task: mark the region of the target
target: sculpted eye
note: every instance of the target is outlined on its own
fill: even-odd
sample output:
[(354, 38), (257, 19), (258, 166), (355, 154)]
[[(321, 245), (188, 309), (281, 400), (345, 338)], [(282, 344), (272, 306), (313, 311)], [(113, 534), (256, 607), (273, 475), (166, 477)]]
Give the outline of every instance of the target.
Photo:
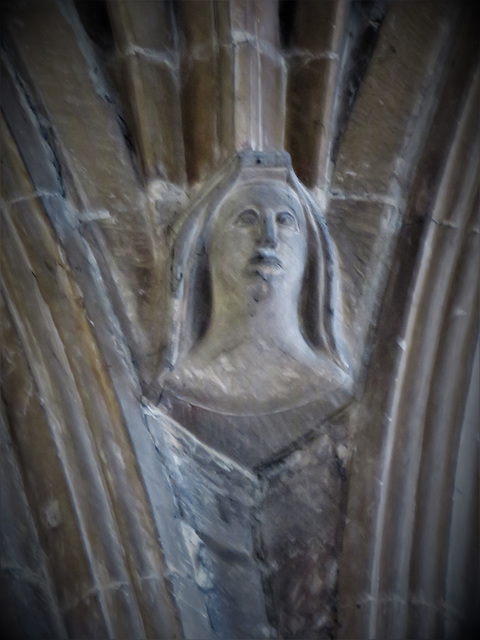
[(281, 211), (276, 214), (276, 221), (278, 225), (286, 227), (294, 228), (298, 227), (297, 226), (296, 220), (293, 214), (287, 211)]
[(258, 220), (258, 213), (252, 209), (248, 209), (240, 213), (236, 221), (236, 226), (250, 226), (256, 224)]

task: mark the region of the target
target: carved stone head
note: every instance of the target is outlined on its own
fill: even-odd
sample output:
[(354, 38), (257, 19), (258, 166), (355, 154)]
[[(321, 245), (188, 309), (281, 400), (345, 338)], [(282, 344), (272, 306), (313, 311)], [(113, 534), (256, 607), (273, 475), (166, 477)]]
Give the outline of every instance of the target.
[(193, 405), (221, 413), (236, 415), (266, 414), (304, 405), (341, 386), (348, 378), (348, 368), (340, 328), (340, 285), (335, 252), (324, 218), (311, 196), (299, 182), (282, 154), (282, 161), (270, 166), (248, 166), (248, 157), (236, 170), (224, 173), (206, 189), (205, 194), (190, 210), (178, 234), (174, 251), (172, 273), (173, 317), (172, 336), (162, 383), (167, 392)]
[(243, 301), (245, 308), (250, 308), (250, 300), (257, 301), (267, 296), (274, 300), (279, 316), (293, 298), (297, 303), (302, 287), (302, 281), (307, 259), (306, 221), (301, 204), (295, 193), (286, 183), (277, 180), (261, 179), (238, 182), (220, 203), (212, 220), (206, 248), (208, 256), (214, 300), (225, 299), (230, 305), (232, 298)]

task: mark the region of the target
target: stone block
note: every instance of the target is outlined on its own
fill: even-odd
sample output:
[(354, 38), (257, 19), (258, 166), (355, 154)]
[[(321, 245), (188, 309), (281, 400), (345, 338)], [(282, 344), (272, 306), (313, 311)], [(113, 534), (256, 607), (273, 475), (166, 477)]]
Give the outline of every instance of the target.
[(235, 138), (236, 148), (243, 149), (248, 148), (259, 149), (260, 145), (261, 128), (259, 126), (261, 115), (260, 111), (261, 105), (257, 96), (258, 88), (257, 84), (253, 82), (254, 78), (258, 78), (259, 68), (257, 51), (252, 44), (245, 42), (235, 46), (233, 75), (234, 79), (235, 113), (234, 119), (235, 125)]
[[(261, 567), (256, 560), (254, 529), (255, 524), (254, 515), (258, 499), (258, 481), (255, 476), (199, 442), (186, 431), (172, 421), (149, 419), (149, 427), (164, 462), (174, 482), (178, 506), (182, 521), (182, 529), (198, 586), (206, 595), (206, 605), (215, 634), (220, 637), (230, 634), (240, 638), (252, 633), (257, 637), (271, 637), (263, 599)], [(248, 620), (243, 615), (245, 611), (250, 611)]]
[[(0, 98), (2, 109), (7, 126), (13, 134), (5, 132), (2, 144), (2, 154), (8, 154), (9, 158), (2, 170), (2, 187), (6, 188), (9, 183), (12, 189), (16, 182), (21, 181), (22, 187), (19, 182), (16, 187), (19, 191), (16, 197), (27, 197), (33, 193), (33, 186), (28, 186), (23, 176), (26, 170), (21, 168), (20, 163), (24, 163), (37, 192), (61, 195), (63, 189), (60, 178), (54, 165), (55, 158), (46, 140), (32, 111), (29, 107), (26, 99), (14, 77), (13, 72), (8, 64), (2, 59), (0, 63), (1, 67), (2, 89)], [(10, 149), (12, 142), (6, 139), (12, 135), (19, 149), (18, 153)], [(11, 193), (9, 197), (3, 196), (7, 199), (15, 199)]]
[[(39, 540), (46, 555), (48, 572), (56, 589), (56, 595), (60, 607), (69, 607), (93, 587), (93, 581), (88, 565), (63, 470), (54, 445), (49, 425), (39, 398), (33, 391), (35, 384), (18, 337), (5, 313), (2, 324), (2, 357), (4, 364), (2, 374), (2, 390), (8, 400), (5, 406), (7, 419), (15, 435), (16, 449), (21, 467), (27, 470), (24, 482), (28, 495), (32, 497), (33, 513), (37, 524)], [(91, 612), (92, 622), (100, 614), (93, 605)], [(40, 341), (44, 337), (37, 335)]]
[[(141, 626), (134, 603), (132, 583), (138, 581), (137, 573), (164, 575), (163, 559), (158, 550), (143, 557), (143, 550), (150, 545), (153, 551), (156, 535), (149, 524), (149, 509), (132, 460), (127, 460), (130, 451), (116, 400), (101, 368), (102, 360), (83, 309), (82, 298), (75, 286), (36, 200), (28, 200), (15, 205), (13, 220), (3, 227), (9, 231), (7, 260), (12, 260), (16, 251), (23, 251), (21, 260), (17, 260), (15, 288), (10, 278), (6, 280), (6, 291), (15, 317), (22, 316), (22, 340), (31, 366), (33, 357), (39, 357), (33, 369), (35, 385), (40, 386), (40, 394), (49, 399), (48, 423), (44, 455), (38, 460), (48, 459), (60, 449), (64, 455), (67, 471), (63, 487), (59, 479), (52, 482), (49, 499), (37, 500), (42, 509), (39, 519), (59, 553), (64, 554), (63, 536), (74, 542), (71, 551), (78, 556), (78, 563), (85, 567), (87, 584), (81, 584), (73, 596), (69, 590), (75, 586), (63, 571), (73, 570), (74, 559), (60, 559), (52, 552), (54, 582), (66, 590), (66, 600), (59, 595), (60, 605), (68, 610), (96, 584), (108, 584), (113, 580), (122, 585), (122, 594), (99, 593), (99, 602), (122, 627), (137, 635)], [(73, 451), (82, 469), (81, 475), (96, 487), (95, 500), (91, 502), (80, 489), (77, 493), (72, 487), (72, 479), (81, 472), (72, 458)], [(128, 538), (134, 550), (136, 571), (132, 576), (128, 573), (123, 561), (122, 544)], [(112, 481), (123, 488), (118, 494), (125, 503), (121, 507), (115, 498), (117, 519), (106, 505)], [(164, 605), (160, 620), (152, 620), (154, 633), (164, 632), (169, 613)], [(94, 523), (100, 508), (109, 521), (102, 530), (95, 529)], [(132, 499), (135, 506), (134, 511), (144, 523), (132, 526), (131, 516), (126, 523), (125, 516), (133, 510)], [(39, 421), (19, 419), (19, 429), (30, 429)], [(32, 482), (41, 471), (29, 459), (24, 462), (33, 473)], [(96, 570), (89, 570), (91, 557), (104, 558)], [(36, 433), (34, 455), (38, 455), (40, 434)], [(158, 593), (160, 607), (167, 596), (164, 591)], [(95, 457), (95, 441), (102, 452), (101, 458)], [(105, 484), (102, 475), (105, 464), (109, 464)], [(64, 424), (70, 425), (68, 439), (62, 429)], [(66, 343), (72, 345), (69, 357), (64, 352)], [(141, 605), (144, 597), (141, 592), (135, 595)], [(123, 621), (118, 613), (117, 608), (126, 612)], [(51, 360), (46, 356), (53, 351), (56, 355)], [(84, 576), (80, 567), (75, 575)], [(53, 474), (57, 468), (49, 462)], [(49, 299), (49, 306), (45, 304), (43, 296)], [(66, 496), (63, 504), (62, 487)], [(27, 440), (34, 441), (29, 432)]]
[(101, 614), (102, 604), (100, 594), (95, 589), (91, 593), (86, 594), (84, 598), (79, 598), (70, 606), (63, 609), (62, 614), (67, 634), (85, 638), (102, 637), (108, 637), (109, 629), (106, 621)]
[(259, 78), (261, 97), (261, 126), (262, 130), (261, 141), (261, 149), (268, 150), (284, 149), (285, 111), (286, 68), (281, 58), (272, 58), (270, 54), (263, 52), (260, 56), (260, 71)]
[(216, 32), (218, 42), (218, 46), (222, 47), (223, 46), (231, 47), (233, 42), (233, 36), (231, 30), (231, 2), (215, 2), (215, 10)]
[[(1, 567), (0, 572), (0, 582), (1, 594), (0, 598), (1, 608), (0, 621), (3, 634), (12, 639), (16, 638), (37, 637), (50, 638), (54, 640), (60, 640), (65, 637), (66, 632), (64, 627), (58, 624), (58, 612), (49, 608), (52, 604), (47, 600), (45, 584), (36, 581), (31, 574), (23, 575), (16, 569)], [(2, 560), (6, 562), (6, 558), (2, 555)]]
[(480, 146), (480, 130), (478, 116), (478, 106), (480, 102), (480, 81), (477, 76), (477, 81), (472, 83), (455, 136), (442, 176), (443, 188), (431, 215), (437, 223), (444, 224), (450, 227), (461, 228), (465, 225), (465, 218), (475, 206), (478, 191), (478, 177), (480, 170), (479, 150)]
[[(26, 492), (26, 487), (19, 462), (14, 429), (18, 421), (14, 419), (7, 425), (6, 403), (2, 400), (0, 411), (0, 460), (2, 471), (2, 481), (0, 485), (0, 548), (1, 566), (0, 570), (1, 616), (2, 631), (10, 637), (33, 637), (37, 635), (58, 639), (66, 636), (58, 611), (58, 603), (53, 592), (46, 565), (45, 553), (40, 544), (37, 530)], [(13, 371), (21, 358), (12, 358), (7, 362), (4, 357), (9, 351), (2, 349), (2, 395), (4, 395), (12, 380), (4, 380), (14, 375), (23, 390), (30, 380), (24, 378), (19, 370)], [(2, 341), (12, 335), (8, 312), (2, 299), (0, 303), (1, 320), (0, 337)], [(16, 412), (7, 398), (9, 416)], [(15, 345), (10, 345), (10, 352)]]
[(278, 3), (274, 0), (262, 0), (262, 2), (251, 2), (248, 0), (232, 0), (230, 3), (230, 29), (233, 37), (237, 39), (253, 42), (261, 48), (268, 44), (278, 46)]
[(185, 181), (184, 152), (177, 74), (168, 64), (153, 60), (140, 54), (131, 54), (121, 61), (124, 72), (126, 94), (136, 149), (141, 162), (145, 181), (159, 179), (182, 185)]
[(116, 110), (107, 98), (108, 93), (102, 78), (92, 63), (88, 49), (82, 49), (72, 25), (62, 14), (57, 4), (52, 2), (15, 5), (8, 24), (13, 41), (20, 58), (29, 71), (29, 77), (50, 122), (58, 145), (58, 151), (68, 167), (84, 209), (100, 216), (108, 214), (117, 219), (129, 218), (143, 201)]
[(330, 394), (325, 388), (326, 398), (319, 402), (313, 402), (306, 406), (271, 414), (244, 416), (221, 414), (179, 401), (171, 397), (162, 397), (162, 406), (181, 424), (187, 426), (190, 431), (203, 442), (221, 452), (248, 469), (259, 469), (283, 456), (306, 438), (323, 429), (326, 418), (347, 405), (351, 399), (351, 388), (331, 388)]
[[(411, 190), (410, 205), (406, 213), (406, 221), (410, 222), (427, 217), (432, 213), (431, 208), (435, 199), (445, 165), (445, 149), (450, 149), (451, 154), (455, 138), (459, 133), (459, 114), (465, 111), (467, 101), (478, 104), (478, 97), (471, 96), (473, 87), (468, 89), (477, 64), (477, 50), (476, 25), (478, 20), (461, 20), (460, 30), (454, 44), (454, 51), (449, 62), (449, 69), (428, 138), (417, 168), (415, 179)], [(469, 140), (461, 145), (459, 151), (464, 157), (453, 160), (458, 168), (467, 170), (474, 159), (468, 156), (468, 146), (478, 144), (470, 134)], [(461, 182), (460, 173), (455, 179)]]
[(133, 48), (140, 48), (146, 52), (172, 55), (175, 46), (173, 25), (170, 4), (162, 0), (149, 0), (145, 2), (134, 0), (107, 0), (108, 11), (114, 34), (116, 45), (121, 53), (127, 53)]
[[(399, 189), (406, 184), (410, 176), (410, 168), (398, 162), (398, 158), (407, 153), (405, 143), (411, 140), (412, 146), (408, 153), (414, 153), (428, 129), (427, 116), (432, 103), (428, 98), (429, 92), (436, 91), (439, 69), (443, 65), (448, 41), (445, 37), (445, 31), (448, 26), (448, 2), (418, 4), (398, 2), (391, 6), (381, 30), (379, 39), (357, 96), (356, 101), (341, 143), (332, 182), (332, 189), (359, 196), (397, 194)], [(419, 95), (423, 101), (423, 107), (419, 103)], [(414, 134), (417, 123), (420, 129)]]
[[(234, 129), (236, 96), (234, 90), (234, 64), (235, 50), (231, 44), (219, 46), (218, 63), (218, 71), (217, 90), (219, 99), (218, 112), (218, 138), (220, 150), (220, 155), (224, 160), (230, 155), (235, 148), (235, 134)], [(227, 3), (219, 3), (223, 6)]]
[(0, 116), (0, 160), (1, 164), (0, 181), (0, 193), (4, 202), (10, 202), (22, 199), (34, 197), (36, 192), (21, 158), (16, 144), (12, 137), (10, 130), (3, 117), (4, 116)]
[[(217, 59), (216, 53), (209, 48), (209, 52), (206, 58), (189, 60), (182, 63), (182, 114), (185, 142), (185, 150), (189, 182), (196, 182), (205, 178), (210, 175), (216, 164), (219, 154), (217, 132), (218, 106), (216, 84), (217, 80), (215, 70)], [(229, 80), (228, 75), (225, 80)]]
[(285, 139), (285, 146), (292, 158), (292, 164), (298, 176), (307, 187), (314, 187), (319, 177), (320, 169), (319, 163), (321, 151), (328, 142), (330, 113), (326, 108), (329, 95), (329, 81), (332, 69), (337, 67), (338, 62), (326, 59), (310, 59), (302, 57), (294, 57), (289, 61), (287, 91), (287, 111)]
[(320, 2), (313, 0), (306, 0), (296, 3), (291, 47), (314, 54), (325, 53), (338, 53), (342, 38), (343, 14), (347, 12), (346, 2), (330, 0)]
[(281, 148), (283, 144), (284, 100), (284, 75), (285, 71), (280, 60), (272, 58), (258, 49), (258, 45), (245, 42), (235, 47), (234, 75), (235, 83), (234, 89), (235, 95), (235, 132), (237, 149), (268, 149)]
[(337, 563), (340, 550), (338, 546), (339, 534), (343, 527), (342, 503), (345, 489), (343, 485), (344, 481), (333, 444), (328, 436), (323, 436), (285, 459), (283, 463), (267, 471), (265, 475), (266, 484), (260, 517), (262, 544), (269, 572), (269, 586), (272, 593), (277, 619), (278, 630), (282, 636), (295, 638), (312, 637), (323, 637), (334, 632), (335, 625), (333, 613), (337, 583)]
[[(231, 461), (200, 443), (186, 431), (169, 420), (162, 428), (165, 432), (166, 442), (165, 463), (176, 477), (178, 496), (185, 518), (201, 539), (216, 543), (217, 553), (222, 549), (227, 553), (247, 561), (253, 549), (251, 526), (251, 514), (256, 502), (258, 484), (254, 476)], [(159, 425), (154, 425), (154, 432), (158, 433)]]
[(212, 0), (196, 0), (194, 3), (189, 0), (181, 0), (177, 3), (178, 11), (178, 22), (183, 42), (183, 49), (188, 51), (194, 58), (202, 57), (205, 52), (209, 53), (215, 46), (216, 38), (216, 22), (217, 4), (228, 6), (228, 3), (217, 3)]
[(373, 202), (354, 200), (331, 200), (327, 216), (330, 230), (338, 250), (342, 275), (342, 282), (344, 301), (344, 318), (347, 336), (355, 337), (352, 360), (357, 361), (362, 355), (365, 345), (364, 341), (370, 325), (372, 314), (377, 306), (385, 284), (385, 266), (390, 254), (392, 242), (398, 223), (399, 211), (391, 205), (380, 202)]
[(214, 552), (209, 554), (209, 561), (214, 581), (217, 576), (221, 578), (219, 588), (213, 588), (207, 595), (207, 605), (209, 616), (215, 635), (219, 638), (230, 637), (245, 638), (252, 637), (260, 639), (274, 637), (275, 631), (271, 626), (267, 617), (264, 600), (260, 595), (262, 591), (261, 577), (257, 567), (253, 565), (235, 563), (227, 557), (221, 558)]

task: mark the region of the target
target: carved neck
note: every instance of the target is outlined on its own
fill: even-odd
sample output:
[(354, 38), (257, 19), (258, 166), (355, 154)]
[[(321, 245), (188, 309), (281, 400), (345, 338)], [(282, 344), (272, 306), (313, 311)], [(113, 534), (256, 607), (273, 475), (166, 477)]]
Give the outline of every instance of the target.
[(285, 291), (274, 286), (269, 282), (261, 280), (246, 291), (230, 293), (230, 295), (214, 293), (213, 311), (207, 335), (207, 339), (217, 341), (223, 344), (238, 344), (249, 341), (280, 344), (286, 345), (303, 340), (299, 327), (298, 312), (298, 300), (299, 292)]

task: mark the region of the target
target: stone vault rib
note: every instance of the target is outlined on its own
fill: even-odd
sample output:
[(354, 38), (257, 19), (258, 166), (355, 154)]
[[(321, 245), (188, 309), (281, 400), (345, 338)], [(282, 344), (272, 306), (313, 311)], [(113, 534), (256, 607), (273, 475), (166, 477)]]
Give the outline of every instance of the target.
[(291, 38), (286, 51), (288, 63), (288, 77), (286, 97), (286, 112), (285, 147), (292, 157), (292, 163), (300, 179), (309, 187), (317, 187), (320, 193), (325, 193), (329, 179), (331, 168), (330, 162), (331, 150), (335, 135), (335, 107), (338, 96), (341, 56), (344, 48), (350, 7), (348, 2), (341, 0), (337, 2), (297, 2)]
[[(436, 425), (434, 437), (428, 428), (431, 420), (427, 412), (435, 412), (436, 395), (451, 397), (454, 403), (463, 406), (465, 389), (461, 386), (455, 388), (460, 397), (450, 396), (452, 383), (447, 372), (452, 367), (461, 365), (445, 359), (449, 347), (440, 341), (443, 326), (448, 324), (459, 303), (469, 321), (458, 326), (459, 342), (466, 344), (467, 354), (478, 323), (478, 294), (475, 278), (478, 268), (476, 250), (472, 254), (461, 272), (466, 279), (470, 273), (475, 274), (471, 280), (467, 279), (457, 291), (457, 301), (452, 291), (462, 262), (461, 258), (470, 243), (477, 244), (477, 239), (471, 236), (469, 225), (471, 213), (475, 206), (477, 193), (478, 159), (472, 162), (472, 152), (479, 144), (472, 134), (472, 126), (477, 121), (478, 81), (476, 77), (470, 90), (470, 94), (445, 171), (443, 182), (424, 243), (424, 250), (412, 298), (412, 305), (405, 336), (406, 343), (409, 347), (401, 360), (391, 415), (391, 434), (388, 438), (382, 488), (384, 499), (380, 501), (377, 539), (379, 546), (378, 569), (374, 563), (373, 580), (377, 570), (379, 583), (372, 582), (373, 588), (397, 596), (401, 604), (407, 601), (409, 588), (419, 589), (427, 599), (433, 589), (428, 582), (432, 560), (440, 572), (441, 565), (432, 551), (435, 530), (442, 536), (442, 523), (434, 511), (440, 497), (435, 493), (441, 490), (442, 484), (432, 486), (426, 505), (421, 499), (427, 477), (432, 479), (441, 459), (446, 495), (452, 494), (451, 479), (453, 458), (449, 464), (448, 449), (438, 452), (438, 459), (431, 459), (431, 449), (454, 438), (459, 417), (455, 414), (449, 424), (453, 434), (442, 434), (441, 423)], [(400, 603), (397, 611), (393, 610), (391, 620), (373, 612), (371, 633), (389, 635), (406, 624), (405, 613)], [(412, 565), (412, 585), (409, 581), (411, 546), (415, 542), (418, 556), (428, 555), (429, 560), (419, 559), (419, 566)], [(402, 553), (392, 558), (390, 549), (400, 546), (398, 535), (402, 535)], [(455, 221), (454, 228), (436, 223), (449, 220), (453, 213)], [(462, 180), (459, 184), (456, 167), (467, 167)], [(395, 510), (390, 509), (386, 519), (386, 504), (398, 505)], [(441, 362), (447, 368), (443, 375), (437, 368)], [(416, 531), (414, 517), (416, 499), (418, 520)], [(455, 451), (459, 444), (454, 440), (451, 444)], [(458, 355), (465, 354), (464, 347), (458, 349)], [(421, 621), (416, 632), (423, 631)], [(427, 441), (423, 433), (427, 427)]]
[[(468, 99), (464, 101), (460, 123), (451, 122), (451, 152), (437, 174), (436, 190), (426, 213), (427, 224), (411, 222), (402, 230), (396, 252), (403, 264), (393, 265), (384, 305), (388, 309), (390, 296), (405, 298), (410, 335), (394, 326), (380, 327), (377, 342), (378, 353), (373, 356), (374, 368), (369, 371), (364, 408), (357, 417), (359, 432), (357, 443), (358, 460), (365, 460), (361, 472), (354, 459), (350, 483), (360, 475), (371, 479), (358, 486), (350, 484), (347, 528), (344, 543), (346, 557), (361, 553), (359, 547), (368, 546), (371, 568), (366, 572), (357, 563), (340, 568), (340, 607), (345, 621), (341, 637), (399, 633), (414, 636), (424, 633), (446, 634), (442, 616), (443, 590), (446, 578), (445, 554), (448, 536), (449, 502), (453, 491), (452, 478), (458, 444), (458, 431), (466, 391), (464, 385), (448, 374), (457, 367), (468, 372), (473, 342), (478, 331), (478, 235), (475, 218), (477, 210), (478, 140), (473, 134), (475, 130), (478, 83), (466, 75)], [(391, 367), (396, 371), (391, 386), (382, 389), (377, 376)], [(450, 418), (438, 412), (437, 405), (450, 399), (452, 403)], [(447, 336), (450, 329), (456, 338), (455, 358), (449, 349), (455, 349)], [(459, 319), (452, 320), (459, 308), (463, 310)], [(395, 409), (392, 414), (392, 394), (396, 394)], [(431, 551), (435, 544), (441, 559)], [(367, 428), (376, 413), (380, 417)], [(431, 153), (428, 144), (424, 154)]]
[[(87, 634), (121, 636), (127, 626), (134, 633), (170, 638), (176, 633), (168, 596), (165, 592), (163, 558), (156, 544), (156, 531), (151, 519), (150, 506), (144, 494), (116, 398), (89, 322), (83, 308), (83, 297), (71, 278), (71, 271), (44, 215), (40, 197), (18, 199), (18, 193), (32, 193), (32, 186), (26, 174), (19, 171), (22, 164), (7, 130), (2, 142), (2, 157), (16, 168), (16, 202), (4, 204), (2, 259), (17, 265), (11, 280), (3, 262), (4, 291), (21, 337), (39, 394), (47, 411), (46, 435), (42, 438), (31, 430), (28, 438), (19, 442), (25, 465), (42, 475), (42, 457), (37, 455), (40, 447), (47, 461), (57, 455), (66, 465), (58, 474), (58, 494), (66, 479), (69, 496), (56, 509), (53, 523), (42, 524), (42, 541), (48, 540), (48, 529), (64, 522), (74, 523), (78, 520), (81, 536), (77, 545), (74, 530), (70, 529), (72, 554), (83, 546), (94, 557), (84, 563), (86, 568), (104, 564), (111, 571), (90, 579), (86, 577), (83, 586), (72, 580), (73, 598), (67, 592), (60, 604), (68, 620), (69, 628), (79, 628), (89, 590), (101, 602), (110, 629), (100, 626), (91, 628)], [(51, 571), (57, 584), (70, 584), (61, 571), (64, 562), (48, 545)], [(73, 472), (79, 477), (89, 477), (97, 489), (92, 504), (87, 492), (70, 480)], [(109, 524), (103, 535), (99, 535), (96, 522), (106, 519)], [(126, 617), (114, 622), (118, 614), (113, 612), (119, 605)], [(33, 429), (40, 419), (29, 419), (25, 425)], [(48, 333), (54, 336), (53, 346), (45, 339)], [(152, 597), (158, 602), (153, 610), (149, 605)], [(73, 339), (78, 347), (71, 351), (69, 346)], [(14, 398), (10, 392), (7, 399), (8, 408)], [(58, 353), (56, 358), (49, 358), (52, 349)], [(35, 315), (31, 310), (36, 307), (42, 312)], [(56, 530), (62, 536), (62, 526)], [(102, 625), (99, 617), (95, 624)]]
[(169, 3), (158, 1), (144, 2), (111, 0), (107, 3), (116, 45), (116, 61), (122, 80), (120, 90), (127, 104), (135, 145), (141, 164), (144, 181), (160, 180), (183, 186), (185, 182), (185, 156), (181, 123), (180, 100), (180, 90), (177, 73), (179, 62), (177, 39), (175, 33), (172, 9)]
[[(463, 454), (457, 454), (472, 347), (478, 330), (478, 142), (474, 134), (478, 96), (471, 83), (478, 65), (477, 16), (469, 2), (224, 0), (24, 1), (4, 2), (6, 18), (2, 53), (2, 173), (2, 358), (2, 417), (7, 430), (8, 514), (26, 533), (7, 540), (3, 577), (12, 578), (12, 592), (33, 599), (20, 624), (33, 629), (29, 611), (56, 635), (212, 638), (284, 635), (290, 637), (448, 636), (454, 580), (451, 501)], [(284, 146), (292, 153), (293, 166), (326, 215), (340, 262), (345, 303), (340, 314), (354, 352), (355, 399), (327, 422), (312, 412), (313, 430), (252, 471), (240, 449), (223, 456), (221, 442), (232, 448), (234, 419), (220, 435), (211, 421), (212, 448), (141, 399), (157, 373), (166, 336), (170, 251), (187, 205), (238, 150), (251, 149), (249, 176), (258, 175), (254, 161), (270, 158), (274, 175)], [(255, 449), (263, 422), (253, 422), (233, 435)], [(296, 426), (284, 414), (277, 423), (288, 442)], [(479, 554), (472, 537), (464, 553)], [(34, 598), (46, 593), (45, 607)]]

